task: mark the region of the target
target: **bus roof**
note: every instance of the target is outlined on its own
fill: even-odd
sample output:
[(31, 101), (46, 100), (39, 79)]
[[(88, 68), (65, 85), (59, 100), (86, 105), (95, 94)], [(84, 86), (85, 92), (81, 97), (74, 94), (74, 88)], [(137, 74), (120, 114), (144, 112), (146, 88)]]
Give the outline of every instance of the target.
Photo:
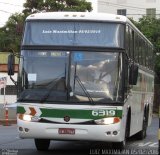
[(122, 22), (126, 22), (127, 18), (124, 16), (111, 14), (103, 13), (84, 12), (41, 12), (43, 13), (39, 13), (33, 14), (27, 17), (27, 20), (45, 19), (45, 20), (49, 19), (47, 20), (85, 20), (89, 21), (87, 20), (96, 21), (105, 21)]
[(150, 43), (150, 45), (152, 45), (153, 46), (151, 42), (145, 37), (131, 21), (125, 16), (113, 14), (106, 13), (102, 13), (84, 12), (39, 12), (41, 13), (37, 13), (29, 15), (26, 19), (26, 21), (29, 20), (69, 20), (86, 21), (104, 21), (122, 23), (128, 24), (136, 31), (140, 34), (140, 36)]

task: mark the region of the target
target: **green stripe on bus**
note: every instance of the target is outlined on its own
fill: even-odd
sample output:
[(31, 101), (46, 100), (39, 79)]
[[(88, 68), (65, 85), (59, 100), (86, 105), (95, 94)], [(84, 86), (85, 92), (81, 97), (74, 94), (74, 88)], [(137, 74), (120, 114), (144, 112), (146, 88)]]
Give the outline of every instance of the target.
[[(93, 110), (89, 110), (75, 109), (52, 109), (40, 108), (40, 109), (42, 113), (40, 116), (41, 117), (59, 118), (63, 118), (64, 116), (68, 116), (72, 118), (79, 119), (98, 119), (107, 117), (111, 117), (109, 116), (103, 115), (93, 116), (92, 113)], [(23, 114), (27, 111), (23, 108), (25, 107), (18, 106), (17, 109), (17, 113), (19, 113)], [(122, 118), (122, 110), (115, 110), (116, 113), (115, 113), (114, 117), (118, 117)], [(109, 109), (105, 108), (107, 109), (97, 109), (95, 110), (94, 108), (94, 111), (102, 110), (106, 111), (107, 110), (112, 110), (108, 108)]]
[[(68, 109), (44, 109), (42, 108), (40, 109), (42, 113), (41, 116), (42, 117), (60, 118), (63, 118), (64, 116), (68, 116), (72, 118), (83, 119), (98, 119), (106, 117), (107, 116), (93, 116), (92, 113), (93, 110), (84, 110)], [(115, 109), (116, 113), (114, 117), (120, 117), (121, 119), (122, 115), (122, 110), (116, 110)]]
[(23, 114), (27, 111), (23, 108), (25, 107), (18, 106), (17, 109), (17, 113)]

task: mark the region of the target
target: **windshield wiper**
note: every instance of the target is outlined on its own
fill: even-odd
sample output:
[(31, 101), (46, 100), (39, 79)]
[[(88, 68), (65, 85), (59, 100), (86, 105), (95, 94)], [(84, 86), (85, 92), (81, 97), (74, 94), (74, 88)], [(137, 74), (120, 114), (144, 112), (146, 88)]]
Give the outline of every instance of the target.
[(77, 63), (75, 63), (75, 68), (74, 77), (74, 81), (73, 92), (75, 89), (75, 80), (77, 80), (77, 81), (84, 92), (85, 94), (88, 98), (91, 104), (95, 104), (92, 98), (89, 93), (80, 79), (77, 74)]
[(75, 75), (75, 79), (76, 79), (78, 83), (81, 87), (85, 94), (88, 98), (91, 104), (95, 104), (90, 94), (89, 93), (80, 79), (77, 75)]

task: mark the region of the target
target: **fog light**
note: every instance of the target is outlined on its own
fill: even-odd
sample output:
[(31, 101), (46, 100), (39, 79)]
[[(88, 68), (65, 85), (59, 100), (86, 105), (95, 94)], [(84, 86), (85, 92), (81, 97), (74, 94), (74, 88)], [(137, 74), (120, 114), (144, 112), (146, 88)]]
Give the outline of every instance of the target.
[(25, 128), (25, 132), (28, 132), (30, 130), (27, 128)]
[(111, 131), (107, 131), (107, 133), (106, 131), (107, 135), (111, 135)]
[(22, 127), (21, 127), (19, 127), (19, 131), (21, 131), (22, 133), (23, 129)]
[(113, 135), (117, 135), (119, 133), (117, 131), (113, 131)]

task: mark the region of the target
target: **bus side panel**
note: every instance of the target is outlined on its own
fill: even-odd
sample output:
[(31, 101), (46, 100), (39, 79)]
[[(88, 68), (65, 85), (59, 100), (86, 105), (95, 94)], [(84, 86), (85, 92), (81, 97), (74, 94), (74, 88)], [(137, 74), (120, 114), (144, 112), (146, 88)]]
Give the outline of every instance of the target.
[(144, 107), (149, 108), (148, 117), (148, 125), (152, 124), (151, 123), (152, 117), (153, 96), (154, 84), (154, 80), (153, 75), (150, 74), (143, 70), (139, 69), (139, 73), (138, 78), (137, 85), (131, 87), (129, 95), (127, 102), (128, 106), (132, 107), (131, 108), (131, 126), (130, 135), (133, 135), (142, 130), (143, 118), (144, 113), (145, 109), (146, 108)]

